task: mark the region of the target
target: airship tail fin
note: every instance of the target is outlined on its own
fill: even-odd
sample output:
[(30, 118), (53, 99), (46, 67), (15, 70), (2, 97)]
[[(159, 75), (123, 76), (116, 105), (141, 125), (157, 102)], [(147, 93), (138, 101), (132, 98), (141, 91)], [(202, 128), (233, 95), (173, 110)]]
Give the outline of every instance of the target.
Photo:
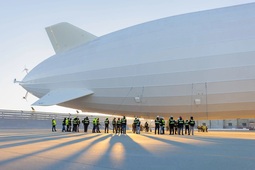
[(75, 99), (82, 97), (84, 97), (93, 94), (93, 91), (86, 89), (56, 89), (51, 91), (34, 103), (31, 105), (40, 106), (48, 106), (55, 105), (69, 101)]
[(88, 42), (93, 40), (97, 38), (96, 36), (77, 27), (65, 22), (63, 22), (45, 28), (49, 38), (56, 53), (60, 53), (71, 49), (80, 45)]

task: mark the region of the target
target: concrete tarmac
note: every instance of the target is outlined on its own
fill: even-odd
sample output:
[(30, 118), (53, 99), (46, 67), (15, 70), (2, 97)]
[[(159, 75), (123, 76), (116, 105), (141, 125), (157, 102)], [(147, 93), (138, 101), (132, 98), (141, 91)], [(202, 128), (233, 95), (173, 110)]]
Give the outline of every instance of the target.
[(130, 132), (126, 135), (104, 134), (105, 133), (96, 134), (80, 132), (79, 133), (53, 132), (43, 129), (24, 130), (10, 129), (2, 129), (0, 132), (0, 170), (70, 170), (74, 169), (79, 170), (83, 169), (90, 170), (107, 170), (111, 169), (122, 170), (150, 170), (160, 169), (158, 170), (169, 169), (208, 170), (222, 169), (227, 170), (255, 170), (255, 132), (207, 132), (209, 133), (195, 132), (195, 136), (184, 136), (156, 135), (152, 133), (146, 133), (142, 132), (140, 135), (131, 133)]

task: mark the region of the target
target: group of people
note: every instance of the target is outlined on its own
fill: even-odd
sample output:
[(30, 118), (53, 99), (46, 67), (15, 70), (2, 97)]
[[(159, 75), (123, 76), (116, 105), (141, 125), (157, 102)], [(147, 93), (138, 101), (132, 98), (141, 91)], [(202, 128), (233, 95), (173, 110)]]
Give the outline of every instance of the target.
[[(126, 134), (126, 129), (127, 121), (125, 116), (123, 116), (123, 118), (119, 119), (121, 118), (116, 118), (114, 117), (112, 121), (112, 125), (113, 133)], [(99, 118), (94, 118), (93, 120), (93, 124), (92, 133), (101, 133), (100, 128), (100, 123)], [(107, 117), (104, 121), (104, 133), (109, 133), (110, 120)], [(87, 127), (86, 126), (86, 131), (84, 129), (84, 132), (88, 132), (87, 131)], [(88, 123), (89, 125), (89, 121), (88, 119)], [(84, 121), (85, 123), (85, 120)], [(84, 126), (85, 128), (85, 125)]]
[[(172, 115), (169, 119), (168, 123), (169, 127), (169, 135), (184, 135), (184, 133), (183, 131), (185, 127), (185, 135), (190, 135), (190, 134), (194, 135), (194, 132), (195, 122), (192, 115), (190, 118), (190, 120), (188, 120), (184, 121), (181, 116), (176, 120), (173, 119), (173, 117)], [(160, 118), (158, 115), (157, 118), (155, 120), (155, 134), (164, 134), (165, 125), (165, 121), (163, 117)]]
[(79, 117), (75, 116), (77, 117), (74, 117), (73, 121), (72, 118), (64, 118), (62, 122), (62, 132), (79, 132), (80, 121)]
[(140, 122), (139, 118), (135, 117), (134, 121), (132, 125), (132, 129), (133, 133), (140, 134), (141, 128), (141, 120)]
[[(73, 118), (73, 121), (71, 117), (67, 118), (64, 118), (62, 122), (62, 132), (79, 132), (80, 123), (80, 119), (77, 116)], [(127, 121), (125, 116), (122, 117), (124, 118), (113, 118), (112, 122), (112, 126), (113, 132), (114, 133), (126, 134), (126, 129)], [(92, 133), (101, 133), (100, 130), (100, 122), (99, 118), (94, 118), (92, 122), (93, 126), (92, 129)], [(85, 117), (82, 121), (82, 123), (84, 128), (84, 132), (88, 132), (88, 128), (90, 123), (90, 121), (88, 117)], [(109, 133), (109, 128), (110, 122), (108, 118), (106, 118), (104, 122), (105, 131), (103, 132), (108, 133)], [(52, 132), (56, 132), (56, 121), (53, 117), (52, 122)]]
[[(116, 119), (115, 116), (112, 121), (113, 133), (120, 134), (126, 134), (126, 129), (127, 121), (125, 116), (122, 117), (124, 118), (119, 119), (121, 118)], [(109, 128), (108, 125), (107, 128)], [(108, 134), (108, 129), (107, 132)]]
[[(73, 121), (72, 118), (68, 117), (70, 118), (64, 118), (62, 122), (62, 132), (79, 132), (80, 122), (81, 124), (79, 117), (77, 116), (73, 118)], [(87, 132), (88, 128), (90, 122), (88, 117), (85, 117), (82, 121), (84, 128), (84, 132)]]
[(99, 118), (94, 118), (92, 122), (93, 126), (92, 131), (92, 133), (101, 133), (100, 130), (100, 123)]
[[(185, 135), (190, 135), (190, 134), (194, 135), (194, 132), (195, 122), (192, 116), (191, 115), (190, 120), (188, 120), (184, 121), (181, 116), (176, 120), (173, 119), (173, 116), (171, 116), (168, 121), (169, 133), (169, 135), (184, 135), (184, 128), (185, 130)], [(72, 119), (73, 118), (64, 118), (63, 122), (62, 123), (62, 132), (79, 132), (80, 120), (78, 116), (77, 116)], [(113, 133), (120, 134), (126, 134), (127, 119), (124, 115), (123, 118), (116, 118), (114, 117), (112, 121), (112, 125)], [(165, 134), (165, 127), (166, 123), (163, 117), (161, 117), (157, 116), (155, 120), (155, 134)], [(141, 121), (136, 116), (132, 125), (132, 129), (133, 133), (140, 134), (141, 128)], [(99, 118), (94, 118), (92, 122), (93, 123), (92, 132), (93, 133), (101, 133), (100, 130), (100, 123)], [(85, 117), (82, 121), (82, 123), (84, 127), (84, 132), (88, 132), (88, 127), (90, 123), (89, 117)], [(110, 120), (107, 117), (104, 121), (104, 133), (109, 133)], [(56, 132), (56, 120), (52, 118), (52, 132)], [(145, 122), (144, 129), (145, 127), (145, 132), (149, 132), (149, 126), (147, 122)]]

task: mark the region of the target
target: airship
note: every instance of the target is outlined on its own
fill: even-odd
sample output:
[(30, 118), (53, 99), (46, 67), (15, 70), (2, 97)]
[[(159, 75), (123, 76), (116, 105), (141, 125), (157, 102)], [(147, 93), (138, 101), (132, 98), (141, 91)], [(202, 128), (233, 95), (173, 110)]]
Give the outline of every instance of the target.
[(30, 93), (39, 98), (33, 105), (42, 106), (58, 105), (77, 109), (87, 112), (96, 112), (117, 115), (135, 116), (154, 119), (157, 115), (164, 117), (172, 116), (177, 117), (181, 116), (185, 118), (192, 116), (198, 120), (238, 118), (255, 118), (255, 3), (239, 5), (173, 16), (152, 21), (133, 26), (98, 37), (77, 27), (65, 22), (46, 27), (46, 30), (56, 54), (43, 61), (30, 71), (19, 84)]

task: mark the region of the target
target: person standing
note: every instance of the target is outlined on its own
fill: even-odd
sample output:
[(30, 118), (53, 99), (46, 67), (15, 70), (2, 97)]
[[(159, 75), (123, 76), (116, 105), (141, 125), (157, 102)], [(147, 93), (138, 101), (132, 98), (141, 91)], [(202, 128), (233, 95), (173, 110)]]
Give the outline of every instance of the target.
[(98, 117), (96, 120), (96, 131), (97, 133), (101, 133), (100, 130), (100, 122)]
[(161, 117), (160, 122), (160, 129), (161, 133), (159, 134), (164, 134), (165, 121), (163, 117)]
[(69, 128), (69, 118), (66, 118), (65, 125), (66, 123), (66, 132), (68, 132)]
[(136, 134), (140, 134), (140, 126), (141, 122), (140, 122), (139, 118), (137, 118), (136, 129)]
[(117, 123), (117, 127), (116, 134), (119, 133), (120, 133), (121, 129), (121, 122), (120, 118), (118, 118)]
[(173, 118), (173, 116), (171, 116), (169, 120), (169, 125), (170, 131), (169, 135), (174, 135), (174, 131), (175, 121)]
[(78, 116), (77, 117), (77, 127), (76, 131), (79, 132), (80, 120)]
[(144, 128), (145, 126), (145, 132), (149, 132), (149, 127), (148, 122), (145, 122)]
[(136, 133), (137, 119), (137, 118), (136, 116), (132, 125), (132, 129), (133, 133)]
[(126, 125), (127, 121), (124, 115), (123, 118), (121, 120), (121, 127), (122, 125), (121, 129), (121, 133), (126, 134)]
[(183, 134), (184, 136), (183, 130), (184, 122), (181, 116), (180, 117), (178, 121), (178, 135), (180, 135), (182, 131), (182, 136)]
[(73, 127), (72, 132), (77, 132), (78, 121), (77, 117), (74, 117), (73, 122)]
[(95, 133), (96, 132), (96, 128), (97, 118), (94, 118), (92, 123), (93, 123), (92, 133)]
[(115, 116), (112, 121), (113, 131), (113, 133), (116, 133), (117, 129), (117, 124)]
[(189, 126), (189, 120), (186, 120), (185, 125), (185, 135), (188, 135), (186, 134), (190, 135)]
[(109, 121), (107, 117), (104, 122), (105, 124), (105, 133), (108, 133), (109, 131)]
[[(191, 115), (189, 123), (190, 127), (190, 131), (193, 136), (194, 134), (195, 121), (194, 121), (192, 116)], [(190, 133), (189, 134), (190, 136)]]
[(66, 118), (64, 118), (62, 124), (62, 132), (65, 132), (66, 122)]
[(175, 120), (174, 130), (174, 134), (177, 135), (178, 133), (178, 122), (179, 118), (176, 122)]
[(68, 123), (69, 123), (69, 127), (68, 131), (71, 132), (72, 130), (72, 118), (69, 118)]
[(87, 118), (86, 116), (82, 122), (84, 126), (84, 132), (87, 132), (90, 121), (89, 121), (88, 117)]
[(56, 132), (57, 131), (56, 128), (56, 121), (53, 117), (52, 122), (52, 132)]
[(158, 130), (158, 134), (159, 134), (159, 130), (160, 122), (159, 116), (157, 116), (157, 118), (155, 120), (155, 135), (157, 130)]

